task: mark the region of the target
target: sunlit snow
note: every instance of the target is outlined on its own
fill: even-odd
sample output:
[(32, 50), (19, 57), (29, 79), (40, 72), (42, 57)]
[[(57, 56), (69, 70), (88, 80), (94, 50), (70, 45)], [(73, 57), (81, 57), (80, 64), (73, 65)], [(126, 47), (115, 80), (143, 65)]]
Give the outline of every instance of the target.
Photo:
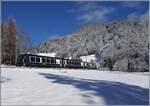
[(2, 105), (83, 105), (87, 104), (92, 105), (90, 104), (111, 105), (133, 105), (131, 104), (138, 105), (148, 105), (149, 95), (149, 78), (148, 73), (133, 73), (123, 72), (113, 71), (115, 72), (107, 71), (86, 70), (72, 69), (64, 69), (42, 68), (26, 68), (6, 67), (1, 69), (1, 101)]

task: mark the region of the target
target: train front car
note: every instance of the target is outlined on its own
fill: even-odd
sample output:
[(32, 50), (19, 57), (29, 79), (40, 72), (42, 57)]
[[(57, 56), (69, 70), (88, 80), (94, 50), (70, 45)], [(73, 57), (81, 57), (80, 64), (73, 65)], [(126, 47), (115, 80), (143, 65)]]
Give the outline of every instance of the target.
[(22, 54), (18, 57), (17, 61), (16, 66), (27, 66), (28, 64), (28, 59), (29, 55), (27, 54)]
[(44, 56), (33, 55), (29, 56), (29, 62), (30, 66), (35, 67), (41, 67), (54, 68), (60, 68), (61, 66), (60, 61), (62, 60), (59, 58), (50, 57)]

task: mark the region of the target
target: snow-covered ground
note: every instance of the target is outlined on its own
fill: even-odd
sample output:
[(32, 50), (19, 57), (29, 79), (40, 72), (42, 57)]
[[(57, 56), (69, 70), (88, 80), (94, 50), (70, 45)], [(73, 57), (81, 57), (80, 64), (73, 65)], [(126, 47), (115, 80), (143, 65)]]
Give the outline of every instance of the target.
[(1, 101), (2, 105), (82, 105), (87, 104), (92, 105), (90, 104), (111, 105), (133, 105), (131, 104), (138, 105), (148, 105), (149, 95), (149, 78), (148, 73), (136, 73), (120, 72), (116, 71), (112, 72), (108, 71), (84, 70), (72, 69), (62, 69), (30, 68), (24, 68), (6, 67), (1, 69)]

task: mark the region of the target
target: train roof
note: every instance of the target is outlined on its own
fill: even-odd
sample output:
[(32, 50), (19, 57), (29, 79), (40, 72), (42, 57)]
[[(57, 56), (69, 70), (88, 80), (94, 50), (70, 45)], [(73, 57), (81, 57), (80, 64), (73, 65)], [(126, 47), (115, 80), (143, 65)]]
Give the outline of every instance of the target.
[(21, 54), (21, 56), (35, 56), (48, 58), (58, 59), (71, 60), (75, 61), (79, 61), (84, 62), (82, 60), (70, 59), (60, 58), (56, 57), (44, 56), (32, 54)]

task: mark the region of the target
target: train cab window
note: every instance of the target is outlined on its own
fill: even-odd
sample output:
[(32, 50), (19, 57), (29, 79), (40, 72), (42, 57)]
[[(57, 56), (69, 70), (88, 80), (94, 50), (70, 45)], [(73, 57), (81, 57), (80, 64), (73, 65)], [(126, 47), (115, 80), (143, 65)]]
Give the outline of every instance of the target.
[(31, 62), (35, 62), (35, 57), (31, 56), (30, 58)]
[(46, 59), (44, 58), (42, 58), (42, 62), (46, 62)]
[(36, 57), (36, 62), (40, 63), (38, 62), (40, 62), (40, 58), (38, 57)]
[(17, 59), (17, 63), (20, 63), (22, 61), (23, 57), (23, 55), (19, 56), (19, 58)]

